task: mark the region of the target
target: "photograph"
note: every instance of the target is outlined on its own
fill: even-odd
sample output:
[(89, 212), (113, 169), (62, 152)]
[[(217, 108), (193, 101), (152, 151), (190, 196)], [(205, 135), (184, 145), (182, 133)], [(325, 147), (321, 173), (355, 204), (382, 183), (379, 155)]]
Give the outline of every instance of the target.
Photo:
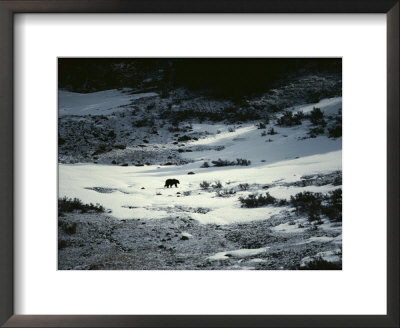
[(57, 61), (58, 81), (57, 89), (58, 179), (57, 270), (342, 270), (342, 57), (315, 58), (267, 57), (98, 58), (58, 57)]

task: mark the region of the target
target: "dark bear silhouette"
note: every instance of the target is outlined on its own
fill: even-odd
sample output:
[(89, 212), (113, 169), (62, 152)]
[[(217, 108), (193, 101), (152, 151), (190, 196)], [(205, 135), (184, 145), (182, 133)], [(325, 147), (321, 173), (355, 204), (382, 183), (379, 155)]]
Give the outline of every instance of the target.
[(174, 184), (177, 189), (177, 184), (181, 183), (178, 181), (180, 180), (174, 179), (167, 179), (165, 182), (164, 188), (165, 187), (167, 187), (168, 188), (173, 186)]

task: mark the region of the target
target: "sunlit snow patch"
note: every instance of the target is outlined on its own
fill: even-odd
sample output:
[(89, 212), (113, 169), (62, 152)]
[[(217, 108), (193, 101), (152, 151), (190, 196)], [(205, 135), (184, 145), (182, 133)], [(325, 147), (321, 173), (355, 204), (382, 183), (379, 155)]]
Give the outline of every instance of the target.
[(339, 262), (341, 261), (341, 257), (340, 255), (341, 251), (340, 249), (336, 249), (334, 250), (322, 252), (317, 253), (316, 255), (312, 257), (308, 256), (302, 259), (300, 265), (300, 267), (304, 267), (309, 263), (315, 260), (316, 259), (322, 258), (324, 260), (328, 262)]
[(114, 90), (108, 90), (90, 93), (76, 93), (63, 90), (59, 90), (58, 94), (59, 116), (66, 115), (107, 115), (119, 110), (123, 110), (123, 106), (129, 105), (132, 101), (146, 97), (153, 97), (159, 95), (155, 93), (128, 94), (126, 89), (121, 91), (113, 89)]
[(237, 258), (244, 258), (253, 256), (258, 255), (265, 252), (270, 248), (268, 247), (263, 247), (265, 248), (253, 249), (242, 249), (223, 252), (216, 253), (215, 255), (208, 257), (208, 260), (213, 261), (228, 259), (232, 257)]

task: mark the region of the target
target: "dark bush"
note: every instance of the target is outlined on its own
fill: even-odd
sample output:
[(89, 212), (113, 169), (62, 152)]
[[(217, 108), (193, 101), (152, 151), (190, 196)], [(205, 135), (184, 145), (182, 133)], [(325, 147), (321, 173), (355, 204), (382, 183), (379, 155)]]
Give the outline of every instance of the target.
[(203, 189), (208, 189), (206, 188), (210, 187), (210, 183), (206, 181), (204, 181), (200, 183), (200, 187)]
[(236, 163), (235, 161), (223, 160), (219, 158), (218, 160), (214, 161), (212, 161), (212, 164), (217, 167), (230, 166), (238, 165), (241, 166), (247, 166), (251, 164), (251, 162), (250, 160), (242, 159), (240, 158), (236, 159)]
[(277, 204), (279, 206), (285, 206), (289, 204), (289, 203), (288, 201), (284, 199), (280, 199)]
[(302, 122), (301, 121), (304, 116), (302, 112), (299, 112), (294, 115), (293, 114), (291, 111), (287, 111), (277, 120), (277, 124), (283, 126), (290, 126), (301, 125)]
[(249, 166), (251, 163), (251, 161), (249, 160), (239, 158), (237, 159), (236, 160), (236, 165), (243, 166)]
[(256, 125), (258, 129), (265, 129), (266, 128), (266, 124), (262, 122), (261, 122)]
[(216, 193), (217, 196), (220, 197), (228, 197), (233, 195), (237, 193), (236, 192), (234, 189), (221, 189), (223, 190), (218, 190)]
[(308, 133), (309, 134), (311, 138), (315, 138), (318, 135), (324, 134), (325, 130), (323, 127), (318, 127), (320, 126), (312, 128), (311, 128)]
[(192, 139), (190, 136), (185, 135), (178, 138), (179, 143), (180, 142), (188, 141)]
[(304, 192), (296, 194), (295, 196), (291, 196), (290, 202), (293, 207), (295, 207), (297, 212), (301, 214), (307, 214), (309, 222), (315, 221), (319, 222), (321, 219), (321, 215), (325, 215), (329, 220), (339, 222), (337, 221), (342, 221), (342, 191), (340, 188), (330, 192), (326, 195), (322, 195), (321, 193)]
[(309, 117), (310, 120), (313, 125), (318, 125), (324, 127), (326, 126), (326, 122), (324, 119), (324, 115), (320, 108), (314, 107), (312, 111), (310, 112)]
[(144, 119), (134, 121), (132, 126), (139, 127), (151, 126), (151, 121), (148, 119), (144, 118)]
[(297, 212), (301, 213), (305, 213), (310, 215), (319, 214), (321, 213), (323, 196), (321, 193), (314, 193), (306, 191), (296, 194), (295, 196), (291, 196), (290, 203), (295, 207)]
[(60, 239), (58, 241), (58, 250), (61, 250), (67, 247), (68, 245), (69, 247), (69, 243), (66, 240)]
[(59, 221), (58, 224), (59, 228), (60, 228), (65, 232), (70, 235), (74, 234), (76, 233), (77, 223), (75, 222), (68, 224), (69, 223)]
[(115, 132), (111, 130), (112, 131), (108, 131), (110, 132), (106, 135), (111, 138), (115, 138), (116, 136)]
[(82, 201), (77, 198), (72, 199), (72, 198), (63, 197), (58, 199), (58, 212), (60, 216), (61, 214), (76, 211), (80, 211), (81, 213), (94, 212), (100, 213), (105, 212), (105, 208), (99, 204), (93, 205), (95, 204), (89, 203), (91, 204), (83, 204)]
[(342, 137), (342, 125), (335, 125), (329, 128), (328, 127), (329, 137), (332, 138), (337, 138)]
[(238, 186), (240, 190), (245, 191), (249, 189), (249, 184), (247, 183), (243, 183), (245, 184), (239, 184), (239, 186)]
[(278, 133), (274, 130), (275, 129), (271, 127), (268, 131), (267, 134), (270, 135), (274, 135)]
[(306, 264), (305, 266), (301, 267), (300, 266), (300, 270), (341, 270), (342, 268), (341, 264), (329, 262), (320, 257)]
[(326, 204), (323, 209), (323, 214), (327, 216), (331, 221), (338, 221), (336, 222), (342, 221), (342, 189), (340, 188), (329, 193), (327, 197), (326, 198)]
[(265, 196), (261, 194), (254, 193), (249, 195), (245, 198), (240, 196), (239, 200), (242, 204), (242, 208), (243, 207), (251, 208), (264, 206), (269, 205), (273, 205), (277, 203), (277, 200), (267, 192)]
[(227, 160), (223, 160), (219, 158), (218, 160), (214, 161), (212, 161), (212, 164), (214, 164), (214, 166), (219, 167), (227, 166), (231, 166), (235, 165), (235, 162)]
[(201, 168), (208, 168), (210, 166), (208, 162), (204, 162), (201, 166)]
[(221, 189), (222, 187), (222, 185), (220, 181), (215, 181), (215, 184), (211, 186), (215, 189)]

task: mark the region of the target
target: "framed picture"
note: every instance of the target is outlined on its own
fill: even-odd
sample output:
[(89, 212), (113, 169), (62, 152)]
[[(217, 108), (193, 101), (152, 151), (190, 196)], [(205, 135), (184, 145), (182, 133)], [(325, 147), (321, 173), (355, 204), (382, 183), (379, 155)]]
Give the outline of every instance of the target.
[(2, 123), (1, 134), (1, 237), (0, 322), (6, 326), (263, 326), (270, 327), (325, 326), (398, 326), (398, 159), (399, 1), (354, 1), (339, 5), (333, 1), (301, 3), (293, 0), (284, 2), (233, 2), (215, 3), (93, 1), (89, 3), (62, 1), (0, 1), (1, 28), (0, 41)]

